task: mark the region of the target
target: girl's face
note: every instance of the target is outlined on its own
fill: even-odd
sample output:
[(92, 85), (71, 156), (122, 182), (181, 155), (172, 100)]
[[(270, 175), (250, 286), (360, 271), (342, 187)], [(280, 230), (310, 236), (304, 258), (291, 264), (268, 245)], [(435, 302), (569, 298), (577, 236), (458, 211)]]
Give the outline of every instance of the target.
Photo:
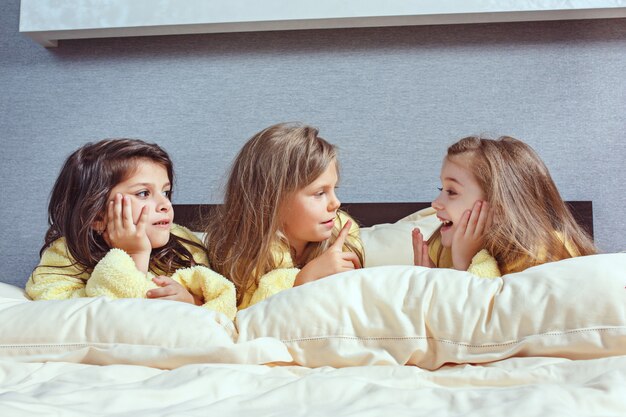
[(333, 160), (322, 174), (307, 186), (290, 195), (280, 207), (279, 218), (281, 229), (298, 255), (302, 253), (306, 245), (310, 242), (321, 242), (331, 237), (338, 208), (341, 204), (335, 193), (335, 189), (338, 179), (336, 164)]
[(146, 159), (141, 159), (137, 161), (135, 172), (112, 189), (108, 197), (108, 201), (112, 201), (117, 193), (130, 196), (131, 207), (133, 223), (137, 225), (142, 207), (146, 206), (148, 210), (148, 218), (146, 232), (153, 249), (164, 246), (169, 239), (174, 213), (170, 199), (171, 185), (166, 168), (161, 165)]
[(466, 210), (472, 210), (474, 203), (478, 200), (485, 200), (485, 195), (477, 180), (471, 171), (466, 168), (467, 164), (472, 162), (468, 157), (457, 156), (454, 163), (449, 158), (445, 157), (441, 171), (441, 180), (442, 186), (439, 196), (432, 202), (432, 206), (437, 212), (437, 217), (444, 223), (441, 228), (442, 246), (447, 247), (451, 247), (453, 237), (462, 216)]

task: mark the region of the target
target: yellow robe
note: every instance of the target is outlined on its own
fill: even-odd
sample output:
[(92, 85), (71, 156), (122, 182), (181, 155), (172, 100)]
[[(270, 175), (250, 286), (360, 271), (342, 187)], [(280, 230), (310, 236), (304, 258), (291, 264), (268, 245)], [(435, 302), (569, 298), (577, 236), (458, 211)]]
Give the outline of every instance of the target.
[[(478, 276), (488, 278), (493, 278), (502, 276), (496, 260), (486, 249), (481, 249), (472, 259), (467, 271)], [(438, 253), (441, 246), (441, 236), (437, 236), (433, 241), (429, 243), (429, 256), (437, 268), (452, 268), (453, 266), (451, 254), (451, 250), (443, 250), (440, 258), (438, 260)]]
[[(294, 265), (289, 248), (277, 246), (271, 255), (277, 260), (279, 267), (276, 269), (268, 272), (260, 277), (258, 285), (254, 284), (245, 292), (241, 303), (238, 308), (243, 309), (255, 304), (283, 290), (288, 289), (293, 287), (297, 275), (301, 270)], [(334, 224), (339, 227), (345, 224), (347, 220), (352, 220), (352, 225), (350, 229), (348, 238), (352, 244), (358, 247), (363, 254), (362, 243), (360, 237), (358, 224), (344, 213), (340, 212)], [(344, 246), (344, 252), (349, 250)]]
[[(91, 273), (83, 272), (76, 266), (67, 248), (65, 238), (60, 238), (53, 242), (43, 253), (39, 264), (30, 277), (26, 285), (26, 292), (34, 300), (56, 300), (83, 297), (106, 296), (112, 298), (145, 298), (148, 290), (159, 287), (151, 280), (156, 276), (151, 272), (145, 273), (138, 271), (131, 257), (121, 249), (112, 249), (100, 260)], [(192, 294), (203, 297), (205, 303), (203, 307), (221, 312), (233, 319), (236, 312), (236, 293), (233, 283), (205, 266), (198, 265), (177, 270), (170, 277), (182, 285)], [(199, 239), (188, 229), (174, 224), (170, 232), (182, 238), (199, 243)], [(204, 250), (195, 246), (185, 245), (197, 263), (208, 265), (208, 260)]]

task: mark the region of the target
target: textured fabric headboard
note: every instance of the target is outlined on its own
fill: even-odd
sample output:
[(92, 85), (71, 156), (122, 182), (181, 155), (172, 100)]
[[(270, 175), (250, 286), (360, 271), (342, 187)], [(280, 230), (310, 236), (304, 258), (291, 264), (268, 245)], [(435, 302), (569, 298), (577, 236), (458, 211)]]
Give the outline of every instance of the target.
[[(394, 202), (390, 203), (350, 203), (342, 204), (341, 208), (350, 214), (363, 227), (371, 226), (375, 224), (388, 223), (392, 223), (406, 216), (419, 210), (430, 206), (430, 202)], [(180, 204), (182, 205), (174, 205), (175, 217), (175, 222), (188, 227), (195, 231), (202, 231), (202, 219), (210, 215), (211, 211), (216, 205), (203, 204), (191, 205)], [(580, 225), (593, 237), (593, 213), (591, 201), (571, 201), (567, 203), (573, 215)]]

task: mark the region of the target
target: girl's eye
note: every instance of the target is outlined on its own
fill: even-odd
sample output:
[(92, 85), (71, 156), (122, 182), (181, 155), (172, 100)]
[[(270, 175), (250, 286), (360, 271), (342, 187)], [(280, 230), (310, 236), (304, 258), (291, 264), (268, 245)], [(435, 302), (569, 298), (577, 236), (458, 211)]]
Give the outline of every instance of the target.
[(171, 197), (172, 191), (170, 190), (166, 190), (168, 191), (163, 191), (163, 194), (166, 198), (171, 199)]
[(437, 187), (437, 188), (440, 192), (444, 192), (445, 191), (447, 195), (452, 196), (457, 195), (457, 193), (452, 189), (445, 189), (441, 187)]
[(144, 190), (136, 193), (135, 195), (140, 198), (147, 198), (149, 195), (149, 191), (145, 190)]
[(324, 191), (320, 191), (316, 193), (315, 192), (315, 196), (320, 197), (324, 195), (325, 193)]

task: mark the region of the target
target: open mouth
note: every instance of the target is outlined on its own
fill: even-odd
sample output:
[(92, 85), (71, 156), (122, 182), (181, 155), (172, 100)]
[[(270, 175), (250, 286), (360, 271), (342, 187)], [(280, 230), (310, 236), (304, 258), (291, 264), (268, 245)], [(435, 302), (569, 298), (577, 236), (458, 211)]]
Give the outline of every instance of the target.
[(452, 227), (453, 223), (452, 221), (443, 219), (442, 218), (438, 218), (442, 223), (442, 230), (446, 230)]
[(161, 221), (158, 222), (152, 224), (155, 226), (168, 226), (170, 224), (169, 220), (165, 220)]

